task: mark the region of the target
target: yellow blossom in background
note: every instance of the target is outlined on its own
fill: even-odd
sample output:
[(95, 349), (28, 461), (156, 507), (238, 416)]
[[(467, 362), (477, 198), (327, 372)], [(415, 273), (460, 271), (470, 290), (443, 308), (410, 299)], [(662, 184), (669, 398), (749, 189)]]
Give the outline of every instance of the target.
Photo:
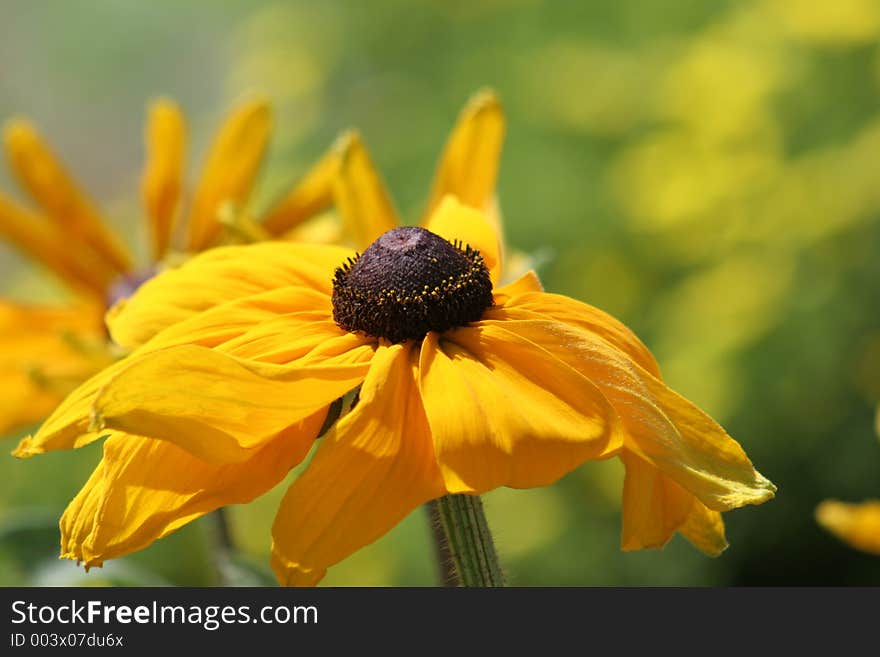
[[(51, 270), (74, 292), (75, 303), (48, 308), (4, 301), (0, 307), (0, 382), (9, 393), (0, 404), (0, 434), (44, 418), (70, 390), (121, 355), (107, 340), (103, 325), (103, 313), (109, 304), (128, 293), (159, 264), (171, 245), (172, 233), (184, 193), (184, 161), (187, 137), (182, 112), (173, 102), (161, 99), (150, 107), (145, 136), (147, 156), (142, 183), (143, 202), (151, 242), (152, 266), (136, 268), (129, 250), (100, 215), (91, 199), (77, 184), (31, 123), (21, 118), (7, 122), (3, 136), (8, 164), (23, 190), (34, 200), (35, 208), (26, 208), (0, 193), (0, 235), (37, 262)], [(262, 158), (271, 125), (268, 106), (260, 100), (245, 104), (232, 114), (218, 134), (193, 192), (185, 224), (188, 231), (185, 249), (194, 253), (210, 246), (219, 235), (221, 210), (244, 204)]]
[[(706, 553), (717, 554), (726, 546), (720, 512), (770, 499), (776, 488), (755, 470), (740, 446), (714, 421), (663, 383), (651, 353), (624, 325), (594, 307), (544, 291), (533, 273), (493, 291), (501, 266), (497, 235), (483, 214), (446, 196), (422, 228), (397, 228), (385, 233), (358, 258), (338, 247), (276, 243), (216, 249), (147, 282), (109, 320), (112, 337), (137, 351), (77, 389), (34, 436), (24, 439), (15, 453), (21, 457), (81, 446), (105, 437), (103, 461), (62, 517), (62, 555), (92, 566), (143, 547), (216, 507), (250, 500), (271, 488), (309, 452), (333, 402), (359, 387), (358, 402), (322, 439), (305, 473), (296, 479), (281, 503), (273, 531), (273, 567), (281, 584), (315, 584), (330, 566), (384, 534), (419, 504), (449, 493), (479, 494), (501, 486), (524, 488), (548, 485), (585, 461), (620, 456), (625, 465), (623, 548), (659, 547), (677, 530)], [(205, 280), (214, 292), (205, 299)]]
[[(212, 247), (227, 231), (235, 239), (257, 239), (269, 236), (245, 218), (244, 210), (266, 150), (272, 126), (269, 104), (261, 100), (248, 101), (233, 111), (217, 133), (203, 163), (201, 174), (189, 191), (185, 182), (186, 128), (183, 113), (173, 101), (158, 100), (149, 107), (145, 131), (146, 160), (141, 187), (144, 212), (149, 229), (151, 264), (136, 268), (131, 254), (29, 121), (19, 119), (8, 121), (3, 135), (8, 162), (23, 190), (31, 196), (37, 207), (29, 209), (0, 194), (0, 234), (34, 260), (53, 271), (75, 294), (74, 304), (45, 307), (0, 301), (0, 383), (8, 392), (0, 403), (0, 434), (44, 418), (74, 387), (124, 353), (107, 340), (102, 318), (109, 305), (131, 293), (145, 279), (153, 275), (173, 249), (176, 226), (184, 230), (178, 251), (192, 254)], [(283, 210), (271, 216), (284, 217)]]
[(840, 45), (875, 41), (880, 35), (880, 6), (873, 0), (840, 0), (833, 2), (815, 2), (811, 0), (765, 0), (767, 14), (779, 23), (788, 34), (797, 39), (822, 45)]
[(846, 503), (835, 500), (826, 500), (819, 505), (816, 510), (816, 520), (825, 529), (852, 547), (870, 553), (880, 555), (880, 500), (871, 500), (857, 504)]
[[(823, 528), (850, 546), (859, 550), (870, 553), (880, 555), (880, 500), (869, 500), (859, 503), (848, 503), (836, 500), (825, 500), (818, 505), (815, 512), (816, 521)], [(875, 432), (880, 436), (880, 407), (875, 413)]]
[[(622, 135), (650, 118), (656, 112), (658, 79), (676, 50), (666, 43), (652, 43), (642, 48), (617, 48), (584, 40), (558, 39), (529, 54), (522, 63), (521, 83), (525, 91), (521, 100), (532, 119), (554, 126), (563, 126), (574, 131), (610, 135)], [(582, 84), (589, 79), (589, 85)]]
[[(629, 228), (651, 240), (658, 252), (688, 268), (677, 283), (668, 287), (657, 301), (657, 350), (670, 377), (722, 416), (734, 413), (742, 396), (743, 354), (787, 317), (799, 260), (821, 245), (878, 216), (880, 209), (880, 175), (875, 164), (879, 145), (876, 115), (870, 115), (840, 136), (800, 145), (798, 131), (786, 125), (781, 106), (807, 94), (818, 62), (877, 43), (880, 33), (880, 5), (870, 0), (818, 3), (807, 0), (760, 0), (735, 5), (711, 18), (704, 28), (685, 39), (665, 44), (661, 64), (651, 63), (655, 74), (649, 86), (650, 112), (639, 120), (644, 131), (620, 150), (610, 171), (609, 186)], [(683, 339), (692, 347), (686, 351), (678, 348)], [(642, 48), (660, 50), (660, 42)], [(705, 332), (703, 321), (716, 328)]]
[(74, 387), (97, 371), (108, 360), (102, 352), (104, 341), (103, 325), (100, 307), (87, 303), (80, 306), (60, 307), (56, 308), (32, 306), (4, 301), (0, 303), (0, 384), (4, 393), (0, 399), (0, 434), (31, 424), (47, 416)]

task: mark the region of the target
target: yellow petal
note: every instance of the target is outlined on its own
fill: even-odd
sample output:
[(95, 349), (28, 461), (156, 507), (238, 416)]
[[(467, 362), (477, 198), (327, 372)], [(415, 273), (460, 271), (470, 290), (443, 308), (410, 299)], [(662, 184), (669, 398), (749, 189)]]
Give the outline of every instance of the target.
[[(515, 288), (503, 304), (488, 310), (484, 317), (501, 321), (510, 320), (548, 319), (582, 329), (603, 339), (616, 348), (622, 351), (656, 377), (660, 378), (660, 369), (653, 355), (637, 336), (624, 324), (610, 315), (592, 306), (565, 296)], [(498, 291), (503, 293), (509, 286)]]
[(411, 345), (379, 347), (361, 390), (359, 404), (322, 438), (317, 452), (305, 473), (294, 482), (281, 503), (273, 529), (272, 566), (281, 585), (314, 585), (322, 578), (327, 568), (380, 537), (421, 504), (446, 493), (434, 456), (430, 433), (419, 395), (416, 378), (418, 348)]
[[(47, 451), (80, 447), (103, 435), (95, 423), (94, 407), (99, 393), (128, 367), (152, 351), (187, 345), (216, 348), (236, 356), (294, 365), (343, 368), (360, 366), (370, 359), (374, 347), (355, 335), (346, 333), (328, 321), (330, 314), (326, 297), (304, 288), (282, 288), (220, 306), (169, 327), (132, 355), (107, 367), (73, 391), (43, 424), (34, 436), (25, 438), (14, 454), (23, 458)], [(272, 336), (259, 327), (268, 322), (273, 328)], [(322, 304), (326, 307), (322, 314), (314, 313)]]
[(490, 90), (482, 90), (471, 99), (461, 113), (457, 123), (450, 135), (440, 159), (434, 178), (425, 217), (431, 216), (446, 195), (454, 195), (464, 204), (482, 211), (488, 211), (493, 202), (506, 126), (503, 109), (495, 93)]
[(96, 261), (81, 249), (71, 249), (68, 241), (58, 227), (42, 218), (26, 211), (0, 193), (0, 235), (37, 262), (47, 267), (75, 290), (89, 296), (103, 300), (105, 292), (115, 277), (114, 272), (101, 261)]
[(495, 289), (493, 293), (494, 299), (496, 306), (501, 306), (509, 303), (511, 298), (516, 297), (531, 292), (543, 292), (544, 290), (542, 283), (535, 272), (531, 270), (525, 273), (514, 281), (502, 287)]
[(508, 332), (502, 326), (479, 326), (446, 332), (441, 337), (430, 332), (423, 342), (420, 367), (420, 387), (435, 443), (438, 460), (447, 486), (452, 493), (484, 492), (503, 485), (520, 488), (551, 484), (585, 461), (605, 457), (620, 447), (620, 437), (613, 411), (597, 388), (590, 381), (544, 351)]
[(304, 286), (330, 294), (334, 270), (353, 254), (350, 250), (338, 247), (287, 243), (261, 243), (252, 245), (215, 248), (192, 259), (177, 269), (166, 271), (143, 284), (133, 296), (116, 304), (107, 314), (107, 323), (114, 341), (128, 348), (140, 346), (164, 328), (187, 319), (198, 313), (226, 302), (282, 287)]
[(557, 322), (538, 320), (483, 320), (475, 326), (497, 325), (545, 349), (595, 383), (615, 409), (625, 429), (626, 448), (655, 466), (711, 509), (722, 511), (748, 504), (759, 504), (773, 497), (776, 487), (756, 470), (740, 445), (707, 415), (640, 366), (630, 357), (590, 331)]
[[(135, 352), (139, 354), (187, 344), (220, 349), (239, 357), (269, 362), (288, 363), (305, 355), (325, 341), (348, 335), (336, 326), (328, 327), (328, 321), (332, 316), (328, 296), (310, 289), (292, 286), (277, 289), (221, 304), (169, 326), (158, 333)], [(288, 354), (287, 358), (277, 354), (283, 351)]]
[(684, 523), (695, 500), (692, 496), (650, 464), (627, 450), (623, 450), (621, 457), (625, 465), (626, 472), (623, 491), (621, 548), (627, 551), (648, 548), (661, 548), (670, 540), (672, 536)]
[(84, 562), (86, 566), (101, 565), (102, 561), (95, 559), (93, 555), (79, 546), (86, 543), (89, 534), (93, 531), (97, 514), (100, 507), (104, 489), (103, 471), (104, 463), (103, 459), (98, 464), (85, 484), (78, 493), (68, 505), (60, 520), (61, 538), (61, 558), (69, 558)]
[(6, 151), (10, 166), (21, 184), (52, 219), (62, 227), (64, 233), (89, 245), (98, 255), (118, 272), (123, 273), (131, 270), (131, 257), (125, 246), (100, 218), (87, 196), (74, 182), (55, 155), (30, 123), (20, 119), (7, 122), (4, 132)]
[(319, 364), (331, 357), (336, 362), (358, 362), (369, 355), (373, 348), (372, 341), (340, 329), (333, 320), (330, 299), (322, 293), (303, 287), (285, 287), (222, 304), (166, 328), (141, 347), (137, 354), (188, 344), (214, 348), (239, 358), (269, 363), (290, 364), (295, 361), (302, 365)]
[(149, 110), (145, 136), (147, 158), (141, 183), (142, 196), (149, 222), (153, 257), (155, 261), (160, 261), (168, 249), (175, 217), (182, 193), (186, 134), (185, 122), (182, 112), (174, 102), (165, 99), (154, 102)]
[(683, 536), (693, 545), (709, 556), (715, 557), (720, 555), (729, 545), (726, 538), (724, 523), (720, 512), (709, 509), (694, 497), (694, 502), (684, 524), (678, 529), (679, 533)]
[(220, 349), (237, 357), (263, 362), (282, 364), (301, 359), (312, 362), (320, 355), (341, 356), (364, 347), (364, 339), (360, 336), (342, 331), (326, 311), (305, 311), (296, 313), (289, 313), (251, 327), (240, 335), (224, 343)]
[(364, 249), (382, 234), (401, 225), (392, 201), (359, 135), (353, 131), (345, 135), (338, 145), (340, 161), (338, 174), (335, 179), (333, 189), (334, 199), (338, 210), (357, 248)]
[(129, 364), (127, 359), (114, 363), (99, 371), (69, 394), (55, 409), (43, 423), (36, 433), (21, 440), (18, 446), (12, 453), (16, 457), (25, 458), (55, 450), (72, 449), (84, 446), (108, 434), (93, 425), (92, 405), (100, 389)]
[(227, 206), (234, 212), (240, 212), (246, 202), (265, 152), (272, 126), (270, 109), (266, 102), (259, 100), (246, 103), (230, 116), (217, 135), (203, 166), (202, 172), (194, 193), (191, 212), (188, 221), (188, 250), (198, 251), (210, 246), (220, 231), (219, 215)]
[(191, 521), (222, 506), (249, 502), (279, 483), (307, 454), (324, 419), (323, 413), (306, 420), (294, 430), (280, 434), (244, 462), (220, 465), (210, 464), (167, 442), (123, 434), (113, 434), (103, 443), (104, 456), (90, 479), (64, 512), (60, 523), (62, 557), (84, 562), (85, 567), (101, 565), (104, 561), (142, 549)]
[(346, 133), (341, 136), (331, 148), (303, 178), (300, 182), (274, 205), (263, 217), (262, 226), (271, 236), (281, 236), (307, 219), (314, 216), (330, 207), (333, 203), (334, 184), (339, 174), (342, 155), (350, 140), (357, 138)]
[(0, 391), (0, 435), (45, 418), (74, 386), (91, 375), (103, 364), (76, 349), (74, 344), (76, 340), (89, 341), (102, 339), (100, 313), (90, 307), (56, 308), (24, 306), (0, 301)]
[(826, 500), (819, 505), (816, 511), (817, 522), (828, 531), (852, 547), (870, 553), (880, 555), (880, 500), (869, 500), (859, 504), (846, 503), (835, 500)]
[(501, 261), (499, 235), (489, 224), (482, 213), (459, 202), (456, 198), (450, 196), (444, 198), (438, 207), (425, 224), (425, 228), (451, 242), (460, 241), (479, 251), (489, 272), (493, 285), (498, 282), (502, 265)]
[(92, 406), (96, 427), (143, 435), (175, 443), (195, 456), (212, 463), (240, 462), (249, 458), (273, 436), (319, 411), (360, 384), (369, 368), (369, 361), (338, 364), (329, 359), (320, 364), (306, 366), (269, 364), (243, 360), (203, 347), (185, 345), (127, 358), (128, 364), (97, 393)]

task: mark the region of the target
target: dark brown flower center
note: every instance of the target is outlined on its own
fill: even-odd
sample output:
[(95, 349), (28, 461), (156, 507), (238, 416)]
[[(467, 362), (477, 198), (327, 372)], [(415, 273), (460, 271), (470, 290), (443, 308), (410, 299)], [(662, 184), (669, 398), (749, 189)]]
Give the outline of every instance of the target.
[(360, 331), (374, 337), (384, 338), (393, 343), (422, 339), (429, 331), (443, 331), (478, 320), (486, 309), (493, 305), (492, 286), (488, 271), (479, 252), (469, 246), (449, 242), (426, 229), (415, 227), (400, 227), (384, 233), (362, 253), (336, 269), (333, 285), (333, 309), (335, 322), (346, 331)]

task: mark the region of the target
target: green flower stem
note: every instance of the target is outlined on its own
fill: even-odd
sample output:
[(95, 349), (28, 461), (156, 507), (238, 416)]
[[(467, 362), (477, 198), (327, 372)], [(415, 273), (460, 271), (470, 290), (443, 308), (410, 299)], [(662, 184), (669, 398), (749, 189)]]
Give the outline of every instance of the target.
[(455, 567), (452, 555), (440, 515), (438, 500), (432, 500), (423, 506), (427, 513), (432, 534), (439, 581), (444, 587), (456, 587), (462, 586)]
[(229, 568), (230, 560), (235, 553), (235, 547), (226, 507), (219, 507), (211, 515), (213, 522), (214, 564), (219, 586), (229, 586)]
[(214, 511), (216, 539), (219, 548), (227, 553), (231, 553), (235, 551), (235, 547), (226, 507), (220, 507)]
[[(430, 503), (435, 506), (439, 523), (446, 541), (446, 547), (458, 581), (452, 584), (467, 587), (500, 587), (505, 585), (504, 577), (485, 515), (480, 497), (475, 495), (447, 495)], [(444, 548), (438, 543), (438, 556), (442, 557)]]

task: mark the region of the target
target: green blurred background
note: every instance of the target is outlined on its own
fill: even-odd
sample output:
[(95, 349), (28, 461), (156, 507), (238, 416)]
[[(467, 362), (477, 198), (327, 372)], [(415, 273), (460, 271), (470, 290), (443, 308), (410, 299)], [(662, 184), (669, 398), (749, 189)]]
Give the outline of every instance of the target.
[[(677, 536), (664, 550), (623, 553), (619, 548), (622, 469), (616, 462), (585, 465), (552, 487), (524, 491), (498, 490), (485, 498), (502, 559), (513, 585), (880, 585), (880, 559), (853, 551), (819, 529), (812, 514), (820, 500), (880, 497), (880, 448), (874, 430), (880, 378), (880, 1), (756, 0), (630, 0), (562, 3), (536, 0), (321, 2), (154, 2), (1, 0), (0, 119), (22, 114), (33, 119), (118, 228), (143, 246), (138, 186), (145, 104), (159, 94), (174, 97), (189, 115), (192, 172), (223, 115), (237, 100), (260, 93), (273, 102), (276, 129), (253, 205), (259, 209), (285, 190), (347, 126), (359, 127), (404, 216), (413, 222), (424, 203), (436, 158), (461, 106), (481, 86), (497, 89), (510, 119), (498, 190), (510, 244), (536, 255), (547, 289), (583, 299), (625, 320), (655, 352), (670, 384), (720, 420), (780, 491), (770, 503), (725, 514), (731, 548), (710, 560)], [(0, 584), (211, 584), (272, 582), (267, 566), (270, 527), (284, 484), (250, 505), (231, 508), (232, 533), (244, 552), (231, 563), (211, 555), (216, 527), (207, 517), (140, 553), (87, 573), (57, 558), (57, 517), (101, 456), (95, 446), (23, 461), (0, 457)], [(325, 585), (431, 585), (435, 580), (424, 514), (415, 512), (388, 535), (330, 570)], [(49, 276), (0, 244), (0, 293), (24, 301), (61, 294)], [(5, 193), (16, 192), (5, 169), (0, 180)]]

